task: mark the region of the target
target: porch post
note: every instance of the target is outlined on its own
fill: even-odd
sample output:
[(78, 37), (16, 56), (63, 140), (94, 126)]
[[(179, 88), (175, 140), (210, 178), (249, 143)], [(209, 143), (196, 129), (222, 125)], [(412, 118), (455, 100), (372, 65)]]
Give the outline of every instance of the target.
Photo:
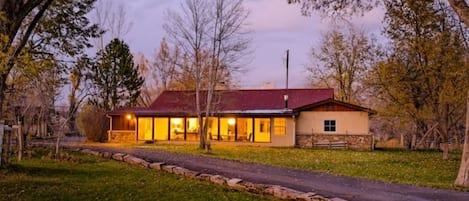
[(112, 116), (108, 116), (109, 120), (109, 125), (108, 138), (108, 142), (111, 141), (111, 136), (113, 128), (112, 123)]

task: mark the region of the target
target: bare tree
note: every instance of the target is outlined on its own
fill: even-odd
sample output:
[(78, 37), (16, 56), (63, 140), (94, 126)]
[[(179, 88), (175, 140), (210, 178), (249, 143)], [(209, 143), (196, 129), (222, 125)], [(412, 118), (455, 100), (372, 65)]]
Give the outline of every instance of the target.
[(340, 101), (351, 102), (358, 102), (364, 89), (363, 82), (365, 74), (378, 59), (380, 52), (375, 44), (374, 39), (367, 36), (363, 30), (356, 29), (350, 25), (348, 30), (342, 32), (339, 28), (335, 28), (331, 31), (324, 34), (320, 46), (316, 49), (312, 49), (312, 56), (313, 66), (309, 67), (308, 70), (314, 83), (337, 88), (336, 95)]
[(136, 63), (139, 67), (140, 74), (145, 77), (145, 82), (141, 89), (141, 93), (139, 99), (139, 105), (145, 106), (149, 106), (154, 99), (163, 91), (169, 89), (173, 89), (184, 88), (182, 83), (187, 83), (188, 80), (181, 81), (182, 84), (176, 83), (176, 71), (182, 60), (180, 52), (177, 47), (173, 48), (170, 47), (165, 38), (163, 38), (160, 44), (160, 48), (155, 52), (154, 61), (148, 61), (142, 53), (137, 54), (136, 59)]
[(103, 49), (106, 44), (112, 39), (117, 38), (122, 39), (130, 30), (132, 26), (132, 22), (130, 21), (128, 16), (123, 5), (121, 4), (114, 5), (115, 1), (109, 0), (98, 0), (97, 4), (95, 8), (95, 15), (94, 17), (95, 23), (99, 25), (106, 32), (98, 38), (96, 42), (96, 46), (99, 50)]
[[(212, 102), (216, 85), (224, 79), (239, 68), (239, 62), (247, 53), (249, 41), (246, 37), (247, 31), (244, 29), (245, 21), (249, 13), (243, 6), (243, 0), (228, 1), (224, 0), (213, 0), (209, 1), (195, 0), (187, 0), (181, 5), (182, 13), (168, 12), (167, 15), (168, 23), (163, 26), (170, 37), (170, 41), (179, 48), (184, 56), (182, 63), (187, 65), (183, 71), (194, 75), (194, 87), (196, 95), (195, 105), (199, 124), (200, 142), (200, 148), (205, 148), (207, 143), (206, 134), (206, 129), (208, 118), (202, 118), (202, 116), (209, 117), (213, 107)], [(207, 92), (205, 97), (201, 97), (202, 90)], [(205, 108), (202, 108), (202, 99), (205, 104)]]
[(70, 93), (68, 97), (69, 99), (69, 107), (67, 116), (69, 132), (76, 132), (76, 123), (75, 121), (77, 112), (80, 107), (82, 103), (86, 99), (89, 94), (89, 87), (84, 86), (87, 82), (86, 77), (86, 71), (87, 67), (91, 65), (91, 59), (85, 56), (81, 56), (83, 57), (78, 58), (76, 62), (72, 67), (69, 73), (70, 75), (69, 81), (70, 87)]
[(140, 95), (137, 100), (137, 105), (139, 106), (143, 106), (148, 107), (151, 103), (156, 95), (158, 95), (155, 90), (156, 88), (154, 80), (152, 78), (152, 73), (153, 75), (152, 68), (153, 68), (148, 60), (143, 53), (139, 52), (138, 53), (134, 55), (134, 62), (138, 69), (139, 74), (143, 77), (145, 81), (141, 87), (140, 91)]

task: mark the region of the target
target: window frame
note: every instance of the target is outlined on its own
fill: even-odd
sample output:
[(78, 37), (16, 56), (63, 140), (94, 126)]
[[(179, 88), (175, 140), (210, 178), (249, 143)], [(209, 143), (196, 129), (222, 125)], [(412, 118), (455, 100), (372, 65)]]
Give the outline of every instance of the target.
[(337, 131), (337, 121), (332, 119), (326, 119), (328, 120), (324, 120), (323, 127), (324, 132), (333, 133)]
[[(285, 118), (279, 118), (275, 117), (277, 118), (273, 118), (273, 125), (274, 135), (283, 136), (287, 135), (286, 134), (286, 129), (287, 119)], [(278, 121), (282, 121), (283, 124), (279, 125), (278, 123), (281, 123)], [(277, 132), (280, 131), (282, 132)]]

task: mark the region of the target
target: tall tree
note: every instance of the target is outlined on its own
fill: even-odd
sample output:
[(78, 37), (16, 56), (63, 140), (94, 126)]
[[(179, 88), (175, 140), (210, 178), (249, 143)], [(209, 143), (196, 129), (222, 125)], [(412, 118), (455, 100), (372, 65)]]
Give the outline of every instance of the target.
[[(298, 3), (302, 5), (303, 14), (308, 15), (311, 11), (316, 10), (320, 10), (324, 12), (328, 12), (333, 14), (342, 13), (354, 14), (369, 10), (381, 2), (392, 3), (392, 1), (390, 0), (383, 1), (371, 0), (364, 1), (360, 0), (343, 0), (339, 1), (317, 0), (287, 0), (288, 3)], [(462, 155), (461, 164), (458, 174), (458, 176), (455, 181), (455, 185), (469, 187), (469, 140), (464, 140), (464, 147)], [(454, 13), (456, 13), (460, 20), (465, 26), (465, 27), (469, 27), (469, 3), (465, 0), (454, 0), (440, 1), (436, 0), (431, 2), (442, 3), (448, 3), (451, 7)], [(465, 132), (465, 139), (468, 139), (469, 132)], [(469, 108), (469, 102), (467, 102), (465, 107)], [(466, 125), (466, 131), (469, 126), (469, 122)], [(468, 119), (469, 113), (466, 113), (466, 117)], [(467, 44), (467, 40), (463, 42)]]
[[(89, 23), (86, 15), (92, 8), (95, 0), (26, 0), (22, 1), (10, 0), (0, 1), (0, 36), (2, 39), (0, 42), (1, 49), (0, 56), (1, 60), (0, 65), (0, 117), (4, 117), (5, 107), (5, 91), (9, 88), (8, 83), (12, 71), (16, 68), (20, 69), (25, 67), (36, 69), (35, 65), (21, 65), (23, 58), (30, 58), (26, 55), (47, 56), (51, 59), (57, 60), (55, 56), (60, 55), (64, 58), (80, 54), (85, 48), (91, 45), (88, 40), (99, 35), (99, 30), (97, 26)], [(4, 141), (0, 138), (0, 142)]]
[(140, 73), (145, 76), (145, 82), (142, 89), (139, 99), (139, 104), (147, 106), (163, 91), (170, 89), (185, 89), (185, 87), (180, 87), (189, 82), (188, 77), (179, 76), (183, 78), (179, 84), (176, 78), (181, 60), (182, 62), (182, 57), (180, 51), (178, 47), (171, 48), (164, 37), (160, 43), (160, 48), (156, 52), (154, 58), (152, 62), (147, 60), (143, 54), (138, 54), (136, 63), (138, 64)]
[(137, 67), (134, 64), (132, 55), (127, 44), (123, 41), (116, 38), (111, 41), (105, 48), (105, 49), (98, 52), (98, 60), (96, 66), (91, 67), (90, 77), (94, 86), (94, 93), (92, 94), (91, 101), (106, 111), (109, 111), (124, 106), (135, 106), (140, 93), (140, 89), (144, 81), (144, 79), (139, 75)]
[(68, 97), (69, 101), (69, 105), (67, 117), (69, 130), (71, 132), (77, 131), (76, 126), (76, 116), (77, 112), (80, 107), (81, 103), (86, 99), (89, 94), (88, 86), (87, 88), (84, 83), (87, 83), (86, 76), (86, 70), (88, 67), (93, 65), (91, 59), (86, 56), (82, 56), (76, 59), (78, 60), (73, 65), (69, 72), (69, 77), (70, 93)]
[[(186, 0), (182, 6), (182, 13), (170, 12), (167, 14), (168, 22), (164, 27), (171, 40), (181, 51), (185, 59), (182, 63), (188, 65), (184, 67), (184, 72), (191, 72), (194, 78), (194, 88), (196, 95), (196, 111), (199, 123), (200, 143), (200, 148), (205, 148), (207, 143), (206, 134), (207, 121), (213, 107), (213, 103), (214, 89), (217, 83), (227, 80), (231, 74), (239, 68), (239, 62), (247, 53), (249, 41), (246, 36), (247, 32), (244, 25), (247, 17), (249, 13), (243, 5), (243, 0), (227, 1), (229, 0), (213, 0), (209, 1), (197, 0)], [(202, 90), (207, 91), (206, 96), (201, 98)], [(202, 108), (202, 102), (206, 103), (204, 108)], [(206, 118), (201, 118), (204, 114)]]
[(365, 35), (364, 31), (357, 30), (351, 26), (343, 32), (337, 28), (324, 34), (320, 46), (316, 49), (312, 49), (312, 57), (313, 65), (308, 68), (313, 84), (325, 85), (337, 89), (336, 96), (339, 100), (347, 102), (358, 102), (364, 89), (362, 82), (366, 73), (379, 58), (379, 50), (371, 38)]

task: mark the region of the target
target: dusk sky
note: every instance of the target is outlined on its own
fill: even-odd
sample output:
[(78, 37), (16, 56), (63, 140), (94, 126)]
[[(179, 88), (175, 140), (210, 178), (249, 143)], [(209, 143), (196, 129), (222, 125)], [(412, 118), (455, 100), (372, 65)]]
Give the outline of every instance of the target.
[[(289, 88), (295, 88), (306, 87), (308, 78), (306, 71), (306, 65), (310, 63), (308, 54), (313, 46), (318, 46), (321, 35), (331, 27), (329, 19), (322, 19), (319, 14), (309, 17), (301, 16), (299, 5), (288, 5), (286, 0), (245, 0), (245, 5), (250, 11), (248, 22), (252, 40), (251, 46), (253, 51), (250, 61), (245, 67), (246, 72), (237, 76), (237, 85), (242, 88), (259, 88), (266, 82), (272, 82), (275, 88), (281, 88), (285, 86), (285, 51), (290, 48), (290, 65)], [(123, 38), (129, 45), (133, 53), (141, 52), (151, 61), (165, 33), (162, 27), (165, 17), (165, 12), (169, 9), (178, 11), (183, 0), (111, 0), (115, 5), (123, 4), (128, 17), (128, 21), (132, 23), (131, 29)], [(380, 35), (383, 12), (374, 10), (362, 17), (350, 20), (358, 27), (362, 27), (369, 33)]]

